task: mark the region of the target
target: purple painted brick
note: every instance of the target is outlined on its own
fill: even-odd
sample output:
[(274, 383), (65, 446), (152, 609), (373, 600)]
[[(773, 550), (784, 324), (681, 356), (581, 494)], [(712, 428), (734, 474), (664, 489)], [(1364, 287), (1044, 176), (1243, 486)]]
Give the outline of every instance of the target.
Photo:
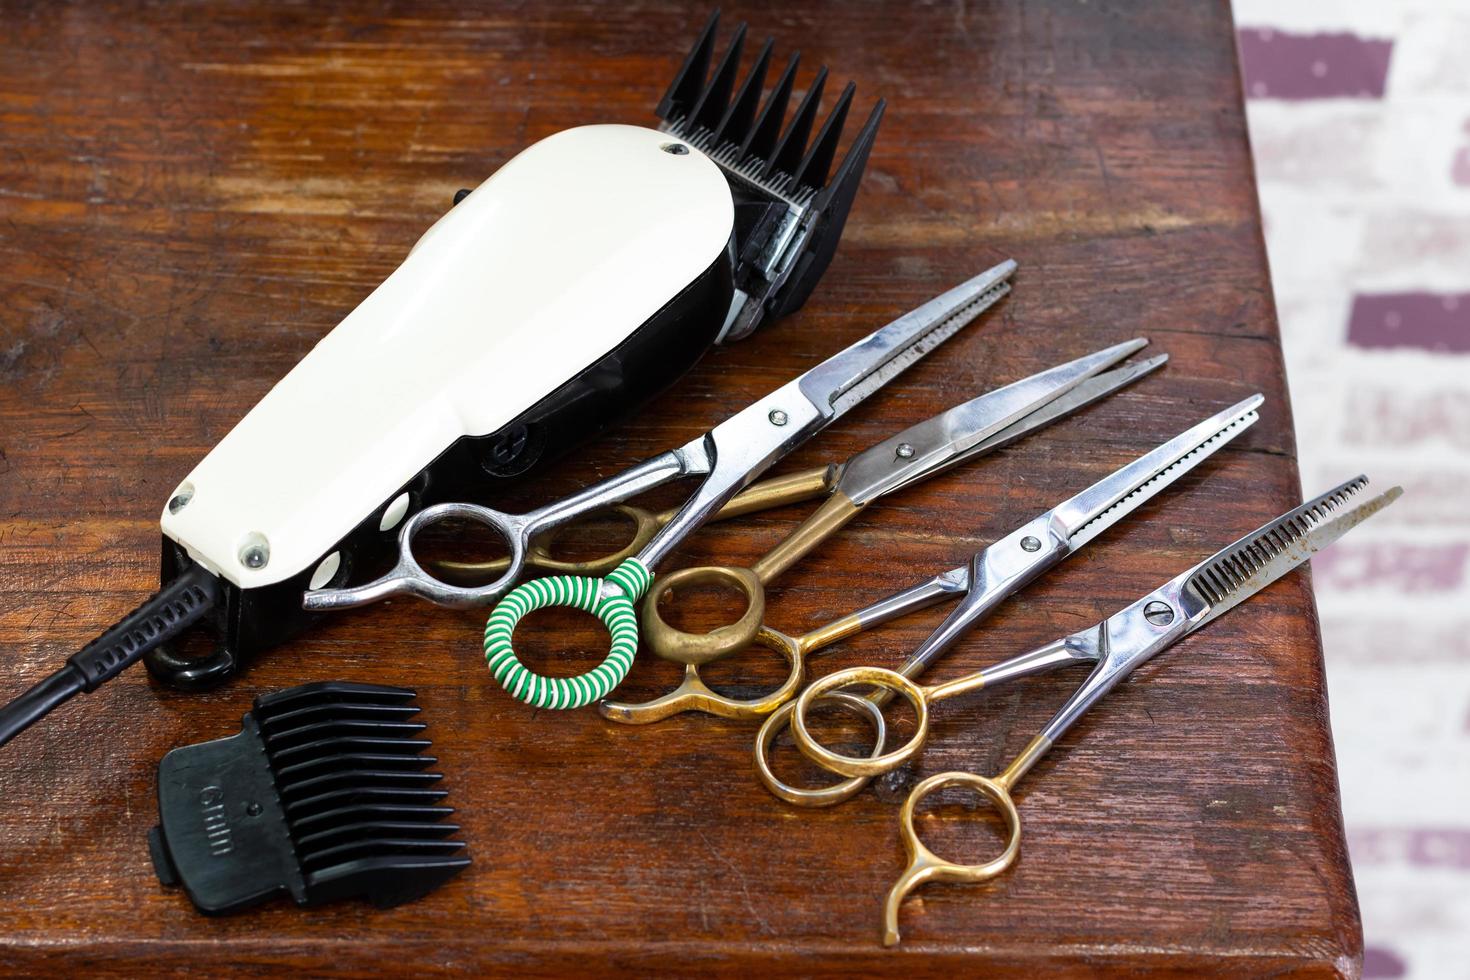
[(1364, 980), (1388, 980), (1405, 977), (1408, 972), (1408, 966), (1404, 959), (1393, 950), (1378, 946), (1369, 946), (1364, 950), (1363, 973)]
[(1422, 868), (1440, 868), (1461, 871), (1470, 869), (1470, 830), (1455, 827), (1433, 826), (1413, 827), (1349, 828), (1349, 842), (1355, 863), (1366, 865), (1385, 865), (1396, 864)]
[(1265, 28), (1243, 28), (1238, 31), (1239, 51), (1247, 96), (1251, 98), (1294, 100), (1333, 98), (1382, 98), (1394, 41), (1362, 38), (1350, 33), (1293, 34)]
[(1349, 320), (1347, 339), (1349, 344), (1363, 348), (1408, 348), (1450, 353), (1470, 352), (1470, 294), (1415, 293), (1365, 294), (1355, 296)]

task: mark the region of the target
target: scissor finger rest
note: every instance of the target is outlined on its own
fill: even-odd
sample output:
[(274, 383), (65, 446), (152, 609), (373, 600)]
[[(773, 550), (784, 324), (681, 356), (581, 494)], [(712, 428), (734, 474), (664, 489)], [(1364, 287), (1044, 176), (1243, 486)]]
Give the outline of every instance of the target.
[[(795, 708), (795, 702), (787, 702), (770, 715), (760, 729), (755, 744), (754, 758), (758, 776), (773, 795), (793, 805), (812, 808), (827, 807), (843, 802), (855, 795), (870, 781), (870, 777), (853, 777), (831, 785), (815, 788), (801, 788), (785, 783), (775, 774), (768, 760), (776, 738), (789, 724)], [(826, 695), (827, 699), (862, 711), (872, 722), (875, 738), (873, 753), (879, 755), (886, 740), (886, 726), (880, 706), (870, 699), (845, 692), (832, 692)]]
[[(639, 632), (632, 602), (641, 596), (648, 586), (652, 576), (637, 558), (629, 559), (603, 579), (568, 576), (555, 576), (526, 582), (507, 595), (490, 616), (485, 629), (484, 644), (485, 658), (494, 678), (514, 697), (537, 708), (565, 709), (582, 707), (606, 696), (626, 676), (636, 653)], [(612, 642), (607, 658), (590, 672), (566, 678), (549, 678), (531, 671), (517, 659), (512, 643), (515, 626), (527, 613), (551, 606), (574, 608), (596, 615), (608, 628)]]
[[(652, 649), (662, 657), (691, 665), (702, 665), (724, 657), (747, 646), (757, 637), (765, 611), (764, 589), (755, 572), (748, 568), (710, 566), (681, 569), (660, 578), (644, 599), (642, 606), (642, 621), (645, 638)], [(747, 599), (747, 608), (737, 621), (703, 634), (685, 632), (670, 625), (663, 619), (658, 607), (662, 597), (681, 587), (691, 588), (701, 584), (729, 584), (740, 590)]]
[[(930, 691), (895, 671), (876, 667), (857, 667), (836, 672), (813, 682), (794, 703), (791, 727), (798, 747), (802, 753), (828, 770), (848, 777), (872, 777), (894, 770), (908, 761), (920, 750), (928, 730)], [(842, 688), (860, 685), (876, 686), (886, 695), (901, 694), (914, 708), (916, 719), (915, 733), (900, 747), (888, 753), (876, 752), (868, 758), (857, 758), (828, 749), (815, 739), (807, 725), (807, 715), (816, 701)]]
[[(899, 942), (898, 911), (903, 899), (916, 888), (929, 881), (976, 883), (995, 877), (1013, 865), (1019, 854), (1021, 830), (1019, 815), (1003, 777), (992, 779), (966, 772), (945, 772), (926, 778), (912, 790), (901, 811), (901, 834), (909, 859), (909, 864), (886, 895), (884, 913), (884, 945), (891, 946)], [(1000, 856), (981, 864), (961, 864), (940, 859), (919, 840), (914, 823), (915, 808), (925, 797), (951, 785), (963, 785), (975, 790), (992, 802), (1000, 813), (1006, 826), (1006, 845)]]
[[(755, 747), (755, 764), (758, 775), (774, 795), (794, 805), (809, 807), (829, 806), (849, 798), (869, 782), (867, 778), (849, 779), (831, 786), (814, 789), (802, 789), (783, 783), (774, 773), (769, 764), (769, 754), (776, 738), (789, 721), (795, 702), (787, 702), (770, 716), (760, 730)], [(880, 753), (886, 741), (887, 730), (880, 706), (868, 699), (845, 692), (836, 692), (828, 695), (829, 702), (857, 712), (870, 723), (875, 737), (873, 754)]]
[[(761, 627), (755, 638), (755, 642), (781, 654), (791, 667), (787, 678), (776, 690), (752, 699), (736, 699), (719, 693), (708, 687), (700, 676), (696, 665), (686, 665), (680, 686), (667, 694), (645, 703), (599, 701), (598, 710), (607, 720), (627, 724), (646, 724), (660, 721), (679, 713), (697, 711), (732, 719), (762, 718), (792, 699), (799, 689), (805, 673), (803, 653), (799, 641), (767, 627)], [(644, 629), (650, 629), (646, 619)]]

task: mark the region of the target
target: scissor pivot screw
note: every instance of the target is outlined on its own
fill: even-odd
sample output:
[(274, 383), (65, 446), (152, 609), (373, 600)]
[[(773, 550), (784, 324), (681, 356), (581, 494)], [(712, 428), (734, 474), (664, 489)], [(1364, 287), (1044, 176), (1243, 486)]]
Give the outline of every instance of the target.
[(1166, 602), (1156, 600), (1147, 604), (1144, 609), (1144, 617), (1150, 623), (1157, 626), (1165, 626), (1171, 623), (1175, 617), (1174, 609)]
[(689, 151), (688, 147), (681, 143), (670, 142), (661, 145), (661, 149), (665, 152), (672, 155), (687, 155)]
[(1037, 552), (1041, 547), (1041, 542), (1037, 537), (1028, 535), (1022, 539), (1020, 543), (1023, 550), (1030, 552)]
[(788, 421), (788, 417), (787, 413), (779, 409), (775, 409), (770, 412), (768, 417), (770, 422), (777, 427), (786, 425)]
[(896, 449), (896, 457), (906, 459), (913, 457), (915, 451), (913, 445), (906, 443), (900, 443)]

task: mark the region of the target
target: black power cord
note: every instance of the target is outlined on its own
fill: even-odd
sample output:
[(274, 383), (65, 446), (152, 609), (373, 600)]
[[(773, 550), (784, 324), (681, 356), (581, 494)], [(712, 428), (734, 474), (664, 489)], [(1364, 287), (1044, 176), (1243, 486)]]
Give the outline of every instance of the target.
[(0, 747), (78, 693), (90, 693), (157, 647), (175, 637), (212, 610), (220, 597), (219, 579), (195, 564), (162, 588), (139, 607), (71, 657), (64, 666), (0, 709)]

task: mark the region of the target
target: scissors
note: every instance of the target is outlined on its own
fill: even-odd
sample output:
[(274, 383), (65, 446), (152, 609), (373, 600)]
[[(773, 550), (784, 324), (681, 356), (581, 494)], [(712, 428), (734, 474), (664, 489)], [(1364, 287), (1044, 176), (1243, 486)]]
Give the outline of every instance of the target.
[[(868, 608), (877, 609), (909, 595), (963, 595), (961, 602), (946, 619), (901, 665), (895, 675), (910, 679), (922, 673), (1005, 599), (1066, 558), (1181, 478), (1256, 422), (1262, 397), (1256, 394), (1201, 422), (1053, 508), (1028, 521), (971, 558), (969, 562)], [(777, 633), (776, 649), (793, 661), (793, 673), (782, 689), (758, 704), (774, 713), (767, 718), (755, 740), (756, 773), (774, 795), (797, 806), (818, 807), (834, 805), (852, 797), (868, 783), (871, 774), (852, 775), (845, 781), (819, 788), (801, 788), (782, 782), (775, 774), (768, 759), (776, 737), (794, 718), (804, 723), (804, 713), (819, 697), (835, 698), (841, 707), (863, 715), (876, 733), (874, 755), (880, 753), (887, 734), (881, 710), (891, 695), (883, 688), (860, 699), (823, 679), (818, 694), (805, 693), (796, 701), (790, 701), (800, 684), (800, 654), (823, 639), (831, 625), (795, 639)], [(719, 706), (730, 712), (731, 701)], [(865, 610), (854, 616), (872, 615)]]
[[(626, 673), (637, 647), (638, 627), (632, 604), (648, 587), (654, 567), (689, 533), (707, 521), (765, 469), (872, 394), (1007, 294), (1015, 263), (1007, 261), (944, 293), (829, 358), (683, 446), (646, 460), (607, 480), (528, 514), (512, 515), (458, 501), (427, 508), (405, 522), (399, 534), (398, 565), (376, 581), (354, 588), (308, 592), (303, 602), (308, 609), (339, 609), (405, 593), (453, 607), (475, 607), (505, 596), (486, 624), (486, 656), (494, 676), (514, 697), (541, 708), (580, 707), (606, 694)], [(687, 475), (704, 478), (670, 522), (605, 578), (555, 576), (534, 580), (506, 593), (523, 573), (530, 540), (541, 533)], [(526, 612), (549, 605), (565, 605), (596, 614), (608, 628), (613, 642), (606, 660), (585, 675), (546, 679), (523, 668), (510, 645), (514, 627)], [(507, 540), (511, 557), (504, 573), (494, 582), (476, 587), (454, 586), (430, 576), (412, 555), (412, 538), (422, 527), (452, 516), (485, 524)]]
[[(884, 945), (899, 942), (898, 908), (908, 893), (928, 881), (979, 882), (995, 877), (1011, 866), (1019, 855), (1021, 826), (1011, 790), (1078, 719), (1136, 668), (1265, 588), (1402, 495), (1397, 486), (1373, 498), (1367, 495), (1368, 479), (1361, 475), (1251, 532), (1098, 624), (985, 669), (927, 688), (896, 671), (863, 666), (833, 673), (810, 685), (797, 701), (792, 727), (800, 750), (826, 768), (847, 776), (872, 776), (893, 770), (916, 756), (929, 732), (930, 705), (973, 691), (1070, 664), (1094, 663), (1091, 673), (1057, 713), (1001, 773), (991, 778), (964, 772), (944, 772), (917, 783), (901, 809), (900, 824), (909, 863), (885, 897)], [(829, 750), (813, 739), (805, 723), (807, 711), (819, 698), (852, 685), (875, 686), (890, 695), (902, 696), (916, 712), (915, 733), (900, 748), (862, 759)], [(981, 864), (961, 864), (940, 859), (919, 840), (914, 825), (914, 809), (925, 797), (953, 784), (972, 788), (996, 806), (1006, 825), (1006, 844), (998, 857)]]
[[(791, 670), (785, 682), (769, 693), (752, 699), (738, 699), (719, 694), (704, 683), (697, 664), (686, 664), (683, 680), (673, 691), (649, 702), (634, 704), (602, 700), (597, 707), (606, 719), (628, 724), (649, 724), (686, 711), (700, 711), (728, 718), (761, 718), (793, 698), (805, 674), (805, 659), (846, 637), (969, 590), (969, 568), (965, 566), (885, 598), (798, 637), (787, 635), (757, 620), (752, 642), (780, 653), (788, 662)], [(1168, 355), (1161, 356), (1096, 375), (1000, 429), (989, 428), (990, 435), (967, 451), (966, 458), (975, 458), (1017, 440), (1112, 393), (1164, 364)], [(1008, 387), (956, 408), (874, 447), (881, 451), (872, 462), (876, 464), (892, 458), (894, 440), (914, 439), (911, 433), (931, 427), (954, 432), (953, 420), (946, 417), (961, 409), (982, 416), (991, 406), (976, 404), (1011, 393)], [(1157, 451), (1158, 466), (1139, 460), (1136, 482), (1142, 482), (1198, 446), (1185, 435)], [(645, 631), (650, 639), (655, 635), (648, 605), (651, 593), (643, 611)], [(846, 473), (854, 473), (854, 462), (875, 453), (870, 449), (846, 464)], [(753, 604), (760, 596), (750, 595)]]
[[(527, 569), (533, 540), (589, 514), (605, 510), (644, 491), (685, 476), (705, 476), (696, 493), (625, 562), (653, 552), (660, 556), (719, 510), (763, 470), (892, 379), (1008, 293), (1015, 263), (1008, 260), (931, 300), (856, 343), (678, 449), (665, 452), (571, 496), (526, 514), (514, 515), (472, 504), (453, 502), (426, 507), (402, 524), (398, 535), (399, 559), (395, 567), (374, 581), (353, 587), (309, 590), (303, 602), (311, 610), (350, 608), (398, 595), (413, 595), (450, 608), (472, 608), (489, 604), (504, 596)], [(427, 573), (414, 555), (413, 542), (422, 529), (453, 517), (478, 523), (501, 535), (510, 549), (508, 560), (463, 568), (494, 567), (502, 572), (493, 582), (467, 586), (451, 585)]]
[[(778, 545), (749, 567), (688, 567), (660, 577), (643, 599), (641, 618), (645, 643), (658, 656), (688, 665), (702, 665), (735, 653), (753, 642), (765, 613), (765, 588), (878, 499), (981, 456), (1002, 443), (991, 438), (1004, 430), (1014, 440), (1087, 402), (1067, 398), (1101, 371), (1117, 364), (1147, 344), (1145, 339), (1135, 339), (1073, 360), (965, 402), (897, 434), (831, 468), (837, 476), (823, 503)], [(709, 583), (733, 585), (745, 594), (746, 610), (737, 621), (705, 633), (687, 633), (668, 624), (658, 607), (661, 599), (675, 589)], [(1113, 373), (1106, 386), (1085, 388), (1084, 399), (1092, 401), (1163, 362), (1155, 360)]]

